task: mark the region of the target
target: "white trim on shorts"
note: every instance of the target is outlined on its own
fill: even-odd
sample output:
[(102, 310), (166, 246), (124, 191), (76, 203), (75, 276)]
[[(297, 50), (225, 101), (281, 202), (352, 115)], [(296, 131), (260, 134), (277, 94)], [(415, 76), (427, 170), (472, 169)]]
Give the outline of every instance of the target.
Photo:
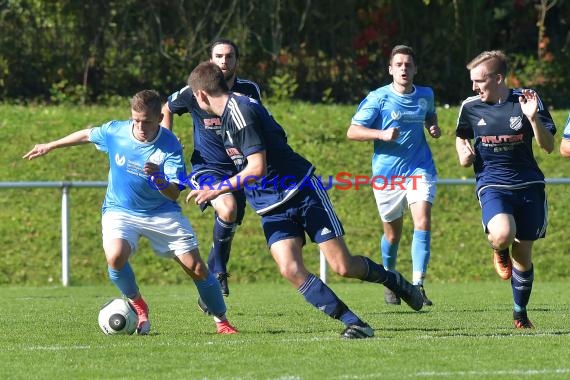
[[(419, 178), (415, 179), (411, 177), (407, 179), (405, 189), (401, 189), (398, 184), (392, 186), (388, 185), (383, 189), (373, 188), (373, 192), (380, 217), (383, 222), (391, 222), (403, 216), (405, 208), (414, 203), (421, 201), (425, 201), (433, 204), (436, 193), (437, 176), (424, 174)], [(413, 188), (414, 182), (418, 188)]]
[(126, 213), (118, 211), (106, 211), (102, 217), (102, 227), (103, 243), (104, 247), (111, 239), (123, 239), (127, 241), (131, 247), (133, 253), (137, 250), (139, 241), (141, 236), (147, 237), (154, 251), (158, 256), (169, 258), (186, 254), (198, 248), (199, 244), (193, 229), (188, 219), (180, 212), (167, 212), (159, 215), (142, 217), (130, 215)]
[[(190, 180), (191, 185), (196, 189), (200, 189), (200, 184), (199, 180), (201, 176), (208, 175), (208, 173), (213, 173), (227, 179), (231, 177), (224, 173), (213, 169), (204, 169), (191, 173)], [(219, 195), (215, 198), (211, 200), (206, 202), (215, 208), (217, 202), (222, 198), (226, 196), (233, 196), (235, 199), (233, 192), (241, 189), (237, 189)]]

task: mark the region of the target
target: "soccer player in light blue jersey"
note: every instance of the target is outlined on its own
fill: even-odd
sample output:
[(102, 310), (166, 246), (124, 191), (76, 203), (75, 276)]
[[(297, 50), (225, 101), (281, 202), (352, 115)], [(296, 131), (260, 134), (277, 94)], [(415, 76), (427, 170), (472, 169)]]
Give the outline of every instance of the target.
[(413, 310), (419, 310), (424, 306), (421, 292), (398, 273), (386, 271), (383, 266), (364, 256), (352, 256), (343, 239), (344, 229), (335, 212), (323, 185), (314, 174), (315, 168), (312, 163), (293, 150), (288, 143), (285, 131), (259, 102), (248, 97), (230, 91), (219, 67), (210, 62), (203, 62), (194, 69), (189, 77), (188, 82), (200, 107), (207, 112), (220, 116), (222, 137), (227, 154), (231, 158), (239, 172), (225, 181), (206, 188), (192, 189), (185, 200), (202, 204), (223, 194), (243, 188), (249, 203), (255, 211), (260, 216), (268, 247), (281, 273), (310, 304), (333, 318), (341, 321), (346, 326), (340, 336), (349, 339), (371, 338), (374, 334), (373, 329), (361, 319), (324, 283), (304, 266), (302, 251), (307, 236), (318, 245), (333, 270), (341, 276), (384, 285), (395, 291)]
[(565, 127), (563, 131), (563, 135), (560, 146), (560, 152), (562, 156), (567, 158), (570, 157), (570, 114), (569, 114)]
[[(441, 134), (437, 119), (432, 88), (414, 85), (413, 81), (417, 71), (415, 53), (409, 46), (397, 45), (392, 50), (388, 70), (393, 79), (392, 83), (372, 91), (360, 104), (352, 120), (347, 133), (349, 139), (357, 141), (374, 141), (374, 152), (372, 157), (373, 191), (384, 230), (380, 240), (380, 249), (384, 267), (389, 270), (395, 270), (399, 245), (402, 234), (404, 209), (409, 206), (414, 225), (414, 229), (411, 247), (412, 262), (413, 266), (412, 281), (420, 290), (424, 299), (424, 305), (431, 306), (432, 302), (425, 293), (424, 282), (430, 257), (431, 227), (431, 209), (436, 193), (437, 172), (430, 149), (426, 140), (424, 130), (433, 138), (439, 138)], [(385, 300), (387, 304), (400, 304), (400, 299), (391, 290), (385, 288)]]
[(545, 237), (548, 217), (544, 175), (540, 169), (533, 153), (533, 139), (542, 150), (548, 153), (553, 151), (556, 128), (548, 109), (534, 90), (507, 87), (507, 57), (502, 51), (484, 51), (467, 64), (475, 96), (467, 98), (461, 105), (456, 130), (456, 149), (460, 164), (465, 167), (473, 166), (476, 177), (476, 193), (482, 212), (482, 223), (489, 243), (493, 249), (493, 261), (496, 272), (504, 280), (510, 279), (514, 303), (513, 308), (513, 322), (515, 327), (523, 329), (534, 328), (528, 316), (527, 309), (534, 281), (534, 269), (532, 259), (533, 242)]
[(174, 134), (161, 126), (161, 100), (159, 94), (152, 90), (144, 90), (135, 94), (131, 101), (131, 120), (111, 121), (98, 127), (83, 129), (55, 141), (37, 145), (23, 157), (31, 160), (47, 154), (54, 149), (83, 144), (92, 143), (101, 151), (107, 154), (110, 166), (107, 189), (102, 209), (103, 245), (108, 266), (109, 278), (129, 301), (139, 316), (137, 334), (146, 335), (150, 330), (149, 309), (139, 290), (129, 259), (136, 250), (141, 236), (148, 238), (156, 254), (162, 257), (173, 258), (193, 280), (201, 297), (214, 317), (219, 334), (230, 334), (238, 332), (225, 317), (226, 307), (218, 281), (208, 270), (199, 253), (198, 242), (190, 222), (183, 215), (177, 202), (186, 174), (181, 145)]

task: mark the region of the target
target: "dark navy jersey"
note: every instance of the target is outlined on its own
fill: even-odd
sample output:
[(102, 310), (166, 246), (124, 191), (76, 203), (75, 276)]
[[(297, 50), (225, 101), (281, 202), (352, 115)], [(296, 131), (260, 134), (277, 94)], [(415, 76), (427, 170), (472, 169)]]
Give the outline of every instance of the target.
[[(531, 124), (522, 111), (519, 98), (522, 94), (521, 89), (511, 89), (507, 99), (504, 103), (492, 104), (482, 102), (479, 96), (470, 97), (462, 103), (457, 123), (456, 136), (463, 139), (474, 139), (474, 146), (476, 154), (473, 165), (477, 183), (477, 191), (481, 188), (487, 186), (503, 186), (514, 188), (529, 185), (533, 183), (544, 183), (544, 176), (534, 157), (532, 145), (532, 141), (534, 134)], [(556, 130), (552, 117), (539, 98), (537, 116), (543, 125), (547, 129), (554, 135)]]
[[(185, 113), (189, 113), (193, 121), (193, 131), (194, 149), (191, 157), (192, 171), (200, 170), (206, 167), (211, 168), (215, 168), (229, 176), (235, 174), (236, 170), (234, 165), (225, 152), (220, 133), (221, 121), (218, 116), (209, 114), (200, 108), (190, 88), (186, 86), (168, 97), (168, 107), (173, 114), (181, 115)], [(260, 101), (260, 91), (258, 85), (254, 82), (247, 80), (237, 78), (231, 90), (255, 99)]]
[[(257, 178), (255, 183), (245, 184), (244, 189), (249, 203), (258, 214), (263, 214), (283, 204), (289, 200), (304, 186), (311, 186), (309, 179), (314, 170), (314, 166), (307, 160), (296, 152), (288, 145), (285, 131), (259, 102), (248, 97), (232, 93), (221, 117), (222, 121), (222, 132), (225, 148), (239, 171), (243, 170), (247, 164), (247, 156), (264, 151), (266, 155), (266, 174), (264, 178)], [(247, 178), (240, 178), (240, 182), (247, 183)]]

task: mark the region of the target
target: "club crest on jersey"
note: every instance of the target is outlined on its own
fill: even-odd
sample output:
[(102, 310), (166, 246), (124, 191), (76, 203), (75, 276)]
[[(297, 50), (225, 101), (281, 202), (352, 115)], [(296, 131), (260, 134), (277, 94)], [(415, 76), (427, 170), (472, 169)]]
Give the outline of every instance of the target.
[(393, 110), (391, 113), (391, 116), (392, 120), (399, 120), (401, 117), (401, 113), (402, 112), (398, 111)]
[(115, 156), (115, 162), (117, 165), (118, 166), (123, 166), (125, 163), (125, 158), (124, 154), (123, 156), (119, 155), (119, 153), (116, 153)]
[(427, 108), (428, 103), (426, 99), (424, 98), (419, 98), (418, 101), (418, 105), (421, 110), (426, 110)]
[(521, 116), (518, 116), (514, 117), (510, 117), (510, 128), (516, 131), (520, 130), (522, 127), (522, 118)]
[(152, 154), (151, 155), (148, 160), (150, 162), (159, 165), (161, 165), (164, 161), (166, 154), (163, 152), (159, 150), (158, 150)]

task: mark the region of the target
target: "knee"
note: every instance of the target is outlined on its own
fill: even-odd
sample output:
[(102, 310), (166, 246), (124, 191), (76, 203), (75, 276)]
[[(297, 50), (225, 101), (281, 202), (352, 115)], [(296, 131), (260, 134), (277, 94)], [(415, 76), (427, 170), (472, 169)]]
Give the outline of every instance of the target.
[(227, 204), (223, 204), (220, 206), (216, 207), (216, 212), (219, 218), (223, 220), (224, 222), (233, 223), (237, 220), (237, 207), (234, 201), (233, 203)]
[(204, 265), (196, 265), (195, 267), (191, 269), (194, 276), (190, 276), (192, 277), (201, 280), (205, 280), (208, 276), (209, 272), (206, 266)]
[(510, 246), (514, 242), (515, 236), (515, 232), (505, 231), (498, 231), (500, 232), (489, 233), (489, 240), (492, 246), (497, 249), (504, 249)]
[(203, 280), (207, 278), (209, 273), (208, 269), (206, 265), (197, 253), (192, 253), (176, 258), (186, 273), (195, 280)]
[(388, 234), (384, 233), (384, 237), (387, 242), (392, 245), (395, 244), (399, 243), (400, 239), (400, 236), (398, 236), (395, 234)]
[(417, 218), (419, 219), (414, 222), (414, 228), (417, 230), (425, 231), (429, 231), (431, 228), (430, 218), (426, 217)]
[(281, 276), (288, 280), (293, 280), (296, 276), (298, 272), (298, 271), (295, 266), (288, 265), (287, 266), (283, 266), (279, 267), (279, 269)]
[(352, 272), (353, 272), (352, 268), (355, 263), (353, 261), (354, 257), (351, 258), (353, 259), (346, 261), (347, 260), (333, 261), (329, 262), (329, 266), (330, 265), (332, 270), (337, 274), (343, 277), (352, 277)]
[(123, 268), (127, 261), (127, 258), (123, 257), (123, 255), (119, 254), (112, 254), (106, 256), (107, 265), (111, 268), (117, 270), (119, 270)]
[(339, 265), (341, 266), (336, 266), (333, 270), (335, 273), (343, 277), (350, 277), (350, 273), (351, 273), (348, 267), (344, 265)]
[(305, 268), (295, 262), (293, 262), (278, 266), (281, 276), (286, 279), (292, 283), (296, 284), (298, 283), (302, 283), (301, 279), (304, 279), (307, 275)]

